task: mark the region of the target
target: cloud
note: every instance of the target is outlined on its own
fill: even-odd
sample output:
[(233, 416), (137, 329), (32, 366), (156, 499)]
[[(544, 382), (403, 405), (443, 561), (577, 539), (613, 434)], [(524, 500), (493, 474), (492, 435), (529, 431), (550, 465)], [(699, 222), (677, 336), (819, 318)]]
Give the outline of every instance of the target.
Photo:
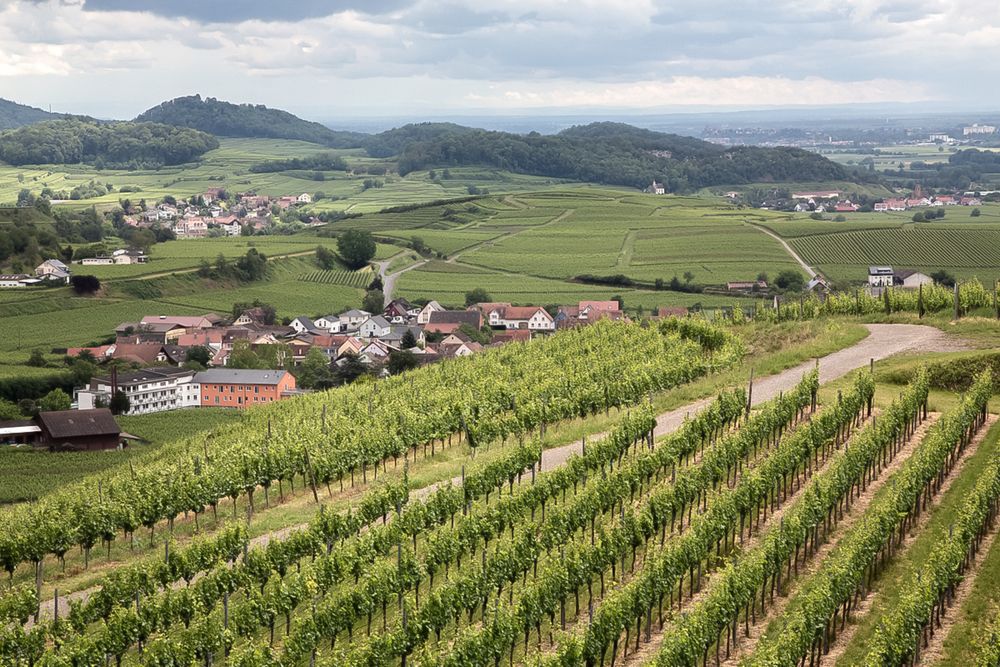
[(712, 106), (724, 100), (727, 105), (760, 107), (765, 106), (815, 105), (829, 104), (833, 99), (841, 103), (912, 102), (932, 99), (931, 91), (925, 86), (913, 86), (905, 82), (880, 79), (847, 83), (812, 77), (798, 80), (780, 77), (756, 77), (752, 76), (713, 78), (683, 76), (664, 81), (652, 80), (615, 84), (599, 84), (566, 82), (544, 85), (492, 85), (487, 91), (470, 93), (465, 99), (473, 106), (532, 108), (556, 106), (629, 108), (642, 109), (687, 105)]
[(34, 95), (93, 98), (93, 90), (126, 90), (154, 100), (194, 91), (281, 106), (345, 104), (392, 113), (418, 103), (443, 109), (465, 107), (474, 101), (505, 106), (639, 105), (680, 103), (761, 104), (807, 100), (825, 103), (872, 100), (961, 99), (1000, 103), (1000, 93), (979, 83), (1000, 75), (1000, 20), (993, 0), (701, 0), (577, 0), (571, 4), (561, 0), (494, 0), (488, 4), (467, 0), (337, 0), (0, 0), (0, 70), (5, 96)]

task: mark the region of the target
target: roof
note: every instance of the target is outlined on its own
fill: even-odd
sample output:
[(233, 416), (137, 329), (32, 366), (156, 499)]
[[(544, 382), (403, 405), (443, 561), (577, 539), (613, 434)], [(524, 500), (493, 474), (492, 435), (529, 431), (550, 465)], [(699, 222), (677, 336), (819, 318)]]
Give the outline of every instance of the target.
[(40, 432), (41, 428), (32, 420), (12, 420), (0, 422), (0, 436), (21, 435)]
[(619, 302), (614, 300), (602, 301), (586, 300), (579, 302), (578, 306), (580, 310), (591, 309), (591, 310), (610, 311), (616, 311), (620, 310)]
[(147, 343), (129, 344), (124, 343), (116, 345), (114, 352), (111, 356), (115, 359), (124, 359), (146, 364), (153, 363), (161, 352), (163, 345), (156, 343)]
[(390, 322), (386, 318), (381, 315), (376, 315), (371, 317), (362, 324), (362, 326), (370, 322), (376, 326), (381, 328), (390, 327)]
[(42, 262), (42, 265), (47, 265), (63, 270), (68, 270), (67, 265), (61, 261), (57, 259), (49, 259)]
[(372, 314), (364, 310), (356, 309), (351, 309), (346, 311), (339, 316), (340, 318), (346, 317), (353, 318), (364, 317), (368, 317)]
[(141, 324), (145, 325), (160, 324), (169, 324), (186, 328), (195, 328), (204, 326), (206, 323), (210, 326), (212, 322), (205, 316), (183, 316), (163, 315), (155, 316), (151, 315), (142, 317)]
[(467, 324), (477, 329), (482, 326), (482, 317), (480, 312), (476, 310), (466, 311), (456, 311), (442, 310), (431, 312), (429, 320), (429, 324)]
[(38, 418), (44, 430), (48, 432), (49, 436), (56, 439), (110, 435), (118, 436), (121, 431), (110, 410), (103, 408), (88, 410), (70, 410), (46, 412), (39, 413)]
[(916, 275), (922, 275), (927, 276), (924, 273), (914, 269), (901, 269), (896, 271), (895, 272), (894, 276), (903, 279)]
[(303, 316), (299, 316), (294, 319), (293, 322), (298, 322), (308, 329), (315, 329), (316, 326), (313, 320), (307, 317)]
[(224, 369), (208, 369), (195, 375), (195, 382), (202, 384), (243, 384), (276, 385), (283, 379), (287, 372), (283, 370)]
[[(192, 371), (186, 369), (164, 368), (149, 368), (132, 371), (123, 371), (118, 373), (117, 382), (119, 386), (132, 385), (136, 385), (151, 382), (156, 382), (192, 374)], [(111, 384), (111, 376), (93, 377), (93, 382), (104, 384)]]
[(893, 275), (893, 270), (891, 266), (869, 266), (869, 275)]

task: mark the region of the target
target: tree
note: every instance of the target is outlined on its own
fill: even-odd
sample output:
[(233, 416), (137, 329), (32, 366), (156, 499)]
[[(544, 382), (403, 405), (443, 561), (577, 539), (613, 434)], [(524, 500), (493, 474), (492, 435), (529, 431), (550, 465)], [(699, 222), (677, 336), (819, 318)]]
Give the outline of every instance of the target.
[(923, 222), (927, 219), (923, 212), (916, 212), (912, 217), (912, 222)]
[(478, 329), (466, 323), (462, 323), (458, 328), (458, 331), (466, 335), (473, 341), (484, 345), (489, 343), (492, 339), (492, 331), (488, 326), (484, 326), (482, 329)]
[(491, 302), (493, 297), (483, 288), (478, 287), (473, 289), (465, 294), (465, 304), (467, 307), (479, 303)]
[(318, 347), (312, 347), (297, 370), (297, 382), (299, 386), (308, 389), (318, 389), (331, 387), (333, 383), (333, 375), (330, 368), (330, 362), (326, 355)]
[(324, 246), (321, 245), (316, 247), (315, 256), (317, 264), (322, 270), (331, 270), (337, 268), (337, 259), (335, 253)]
[(930, 276), (937, 284), (948, 287), (953, 287), (955, 284), (955, 277), (944, 269), (931, 273)]
[(75, 293), (79, 295), (87, 295), (97, 293), (101, 288), (101, 282), (97, 277), (90, 275), (72, 275), (70, 281), (71, 285)]
[(775, 281), (776, 285), (781, 289), (792, 291), (800, 291), (803, 289), (805, 282), (804, 278), (799, 271), (791, 269), (786, 269), (779, 273)]
[(365, 294), (362, 305), (363, 310), (373, 313), (382, 313), (384, 306), (384, 295), (382, 291), (378, 290), (368, 290)]
[(657, 290), (663, 290), (665, 285), (664, 280), (661, 278), (656, 278), (654, 282), (654, 288)]
[(42, 351), (38, 349), (34, 349), (30, 354), (29, 358), (26, 363), (27, 366), (36, 367), (43, 367), (47, 366), (47, 362)]
[(186, 361), (190, 363), (195, 363), (204, 368), (208, 366), (212, 358), (212, 352), (206, 346), (194, 346), (187, 349), (186, 357)]
[(417, 340), (415, 336), (410, 329), (407, 329), (401, 338), (400, 345), (403, 350), (410, 349), (417, 346)]
[(376, 274), (369, 285), (367, 286), (367, 290), (373, 290), (384, 291), (384, 287), (382, 279), (380, 275)]
[(25, 398), (18, 401), (17, 403), (17, 407), (20, 413), (27, 416), (32, 417), (36, 416), (38, 413), (38, 408), (36, 403), (34, 400)]
[(38, 400), (38, 406), (39, 410), (45, 412), (65, 410), (69, 410), (71, 406), (71, 399), (69, 395), (61, 389), (55, 388)]
[(337, 365), (334, 371), (334, 379), (339, 384), (349, 384), (361, 377), (371, 373), (371, 369), (355, 354), (347, 352)]
[(73, 382), (75, 386), (85, 385), (89, 383), (93, 376), (96, 370), (96, 364), (82, 358), (78, 358), (70, 365), (70, 372), (73, 378)]
[(239, 340), (234, 343), (227, 361), (227, 367), (238, 369), (259, 369), (263, 368), (261, 360), (251, 346), (249, 340)]
[(973, 208), (970, 214), (971, 217), (979, 217), (981, 216), (981, 212), (979, 208)]
[(130, 400), (126, 394), (122, 391), (118, 389), (112, 396), (109, 402), (108, 407), (114, 415), (119, 415), (126, 414), (131, 408)]
[(341, 235), (338, 239), (338, 251), (342, 259), (353, 269), (359, 269), (366, 265), (376, 255), (376, 244), (371, 234), (365, 230), (352, 229)]
[(407, 350), (392, 350), (389, 355), (387, 367), (390, 374), (396, 375), (407, 370), (411, 370), (419, 366), (419, 360), (415, 354)]
[(0, 420), (4, 421), (17, 420), (24, 418), (21, 411), (16, 404), (5, 399), (0, 399)]
[(429, 249), (422, 238), (418, 236), (413, 236), (409, 243), (409, 247), (416, 252), (420, 254), (426, 253)]
[(683, 274), (684, 279), (687, 284), (691, 283), (694, 277), (694, 274), (690, 271), (685, 271)]

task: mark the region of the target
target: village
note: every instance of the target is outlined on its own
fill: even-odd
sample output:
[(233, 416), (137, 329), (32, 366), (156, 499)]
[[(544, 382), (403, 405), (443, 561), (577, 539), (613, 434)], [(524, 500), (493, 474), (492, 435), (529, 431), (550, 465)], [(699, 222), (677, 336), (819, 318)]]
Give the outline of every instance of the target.
[[(201, 316), (149, 315), (136, 322), (121, 323), (115, 330), (114, 341), (102, 346), (68, 348), (65, 357), (95, 363), (99, 370), (86, 385), (75, 389), (70, 411), (40, 412), (34, 419), (0, 423), (0, 436), (5, 442), (41, 445), (62, 449), (102, 449), (127, 443), (115, 430), (114, 415), (139, 415), (196, 407), (244, 408), (273, 402), (354, 380), (362, 375), (377, 378), (435, 362), (468, 356), (489, 348), (531, 340), (535, 336), (607, 320), (626, 320), (617, 301), (584, 301), (560, 308), (554, 314), (538, 306), (514, 306), (508, 303), (478, 303), (463, 310), (448, 310), (433, 300), (422, 306), (395, 298), (379, 314), (356, 309), (317, 318), (298, 316), (286, 324), (275, 323), (273, 309), (263, 305), (246, 309), (233, 319), (210, 313)], [(58, 422), (64, 426), (55, 436), (48, 426)], [(102, 437), (92, 437), (94, 429), (104, 429)]]
[[(124, 224), (134, 227), (146, 228), (158, 225), (168, 228), (180, 239), (194, 239), (215, 236), (238, 236), (263, 231), (273, 226), (275, 220), (283, 213), (299, 205), (312, 203), (315, 196), (308, 193), (275, 197), (248, 192), (231, 195), (223, 188), (209, 188), (201, 195), (185, 200), (167, 197), (155, 205), (130, 204), (124, 212)], [(310, 218), (309, 224), (324, 224), (317, 218)]]

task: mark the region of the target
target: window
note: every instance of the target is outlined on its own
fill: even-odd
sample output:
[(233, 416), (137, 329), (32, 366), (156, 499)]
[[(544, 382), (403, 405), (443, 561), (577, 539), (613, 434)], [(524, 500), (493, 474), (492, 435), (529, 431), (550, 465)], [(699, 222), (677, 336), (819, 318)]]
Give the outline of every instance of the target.
[(215, 396), (214, 400), (215, 404), (219, 404), (219, 396)]

